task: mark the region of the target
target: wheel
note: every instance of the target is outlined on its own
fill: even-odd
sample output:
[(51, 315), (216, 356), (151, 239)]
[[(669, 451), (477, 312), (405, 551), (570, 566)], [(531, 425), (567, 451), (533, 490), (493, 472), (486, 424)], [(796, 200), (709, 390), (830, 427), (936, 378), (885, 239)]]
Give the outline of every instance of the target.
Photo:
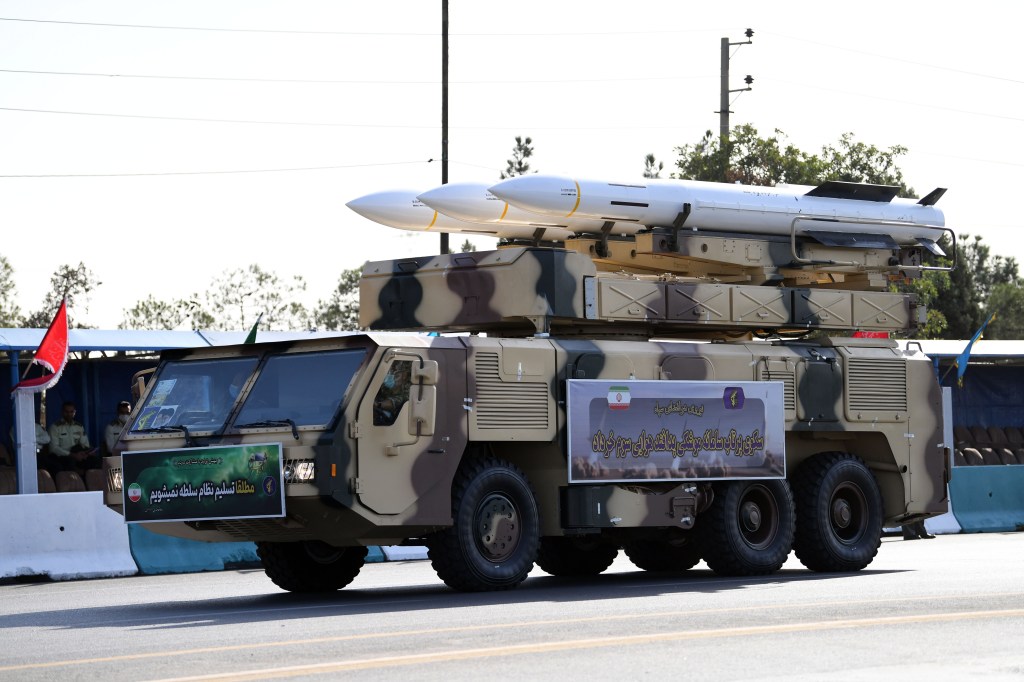
[(288, 543), (270, 542), (257, 542), (257, 551), (267, 576), (282, 589), (293, 592), (326, 592), (335, 591), (348, 585), (358, 574), (365, 562), (367, 548), (362, 546), (348, 547), (335, 547), (319, 541), (305, 541)]
[(849, 453), (831, 452), (813, 456), (800, 465), (792, 477), (793, 487), (796, 500), (797, 521), (794, 548), (797, 557), (808, 569), (825, 572), (858, 571), (871, 563), (880, 546), (883, 521), (883, 503), (875, 477), (861, 459)]
[(640, 540), (627, 543), (624, 548), (626, 554), (636, 567), (646, 571), (659, 572), (683, 572), (695, 566), (701, 559), (700, 550), (694, 535), (685, 534), (664, 540)]
[(701, 553), (708, 566), (718, 574), (736, 576), (770, 574), (781, 568), (791, 549), (794, 535), (795, 517), (793, 497), (785, 480), (728, 481), (716, 487), (714, 503), (698, 520), (697, 527)]
[(540, 539), (540, 543), (536, 563), (543, 570), (551, 575), (563, 577), (582, 576), (592, 576), (600, 574), (611, 565), (618, 553), (618, 549), (614, 546), (597, 539), (591, 539), (564, 537), (545, 537)]
[(491, 457), (465, 459), (456, 475), (453, 487), (452, 512), (453, 526), (427, 536), (428, 555), (437, 574), (448, 586), (461, 591), (487, 591), (513, 588), (523, 581), (532, 568), (538, 552), (539, 536), (538, 511), (534, 495), (524, 473), (513, 464)]

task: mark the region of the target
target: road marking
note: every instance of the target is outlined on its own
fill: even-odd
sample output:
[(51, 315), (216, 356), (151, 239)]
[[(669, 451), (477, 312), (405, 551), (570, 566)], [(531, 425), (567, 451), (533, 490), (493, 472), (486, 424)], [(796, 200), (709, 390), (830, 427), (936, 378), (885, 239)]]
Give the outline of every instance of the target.
[[(5, 672), (172, 657), (276, 647), (287, 647), (382, 638), (399, 638), (426, 635), (468, 633), (497, 630), (648, 619), (688, 617), (739, 612), (778, 611), (817, 607), (835, 607), (929, 601), (941, 601), (947, 604), (952, 600), (992, 598), (1024, 597), (1023, 592), (961, 595), (943, 595), (820, 602), (802, 602), (793, 604), (752, 606), (632, 613), (574, 618), (550, 619), (476, 625), (428, 628), (301, 639), (283, 640), (256, 643), (158, 651), (132, 654), (0, 666), (0, 673)], [(183, 615), (174, 622), (201, 620), (208, 619), (212, 616), (272, 611), (277, 609), (262, 609), (253, 611), (241, 610)], [(320, 607), (290, 607), (282, 611), (324, 608), (337, 605), (324, 605)], [(388, 604), (403, 603), (407, 600), (389, 600)], [(123, 621), (108, 621), (111, 625)]]
[(1024, 616), (1024, 609), (1000, 611), (983, 611), (869, 618), (705, 630), (695, 630), (613, 637), (594, 638), (491, 647), (332, 662), (227, 673), (163, 679), (154, 682), (197, 682), (202, 681), (239, 682), (402, 666), (449, 662), (503, 656), (556, 652), (565, 650), (648, 644), (656, 642), (693, 640), (835, 630), (920, 623), (937, 623)]

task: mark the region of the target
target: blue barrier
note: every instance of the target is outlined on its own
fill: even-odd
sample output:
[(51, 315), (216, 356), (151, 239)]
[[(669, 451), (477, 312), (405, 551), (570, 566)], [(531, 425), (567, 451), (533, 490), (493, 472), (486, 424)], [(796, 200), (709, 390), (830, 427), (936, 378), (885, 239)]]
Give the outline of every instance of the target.
[(1000, 465), (982, 466), (953, 467), (952, 478), (949, 486), (954, 515), (964, 532), (1000, 532), (1024, 530), (1024, 466)]
[[(227, 567), (250, 564), (259, 564), (255, 544), (251, 542), (220, 542), (212, 543), (189, 540), (154, 533), (137, 524), (129, 524), (128, 529), (131, 553), (141, 573), (150, 575), (172, 573), (185, 573), (223, 570)], [(368, 547), (367, 562), (382, 562), (387, 559), (379, 546)]]

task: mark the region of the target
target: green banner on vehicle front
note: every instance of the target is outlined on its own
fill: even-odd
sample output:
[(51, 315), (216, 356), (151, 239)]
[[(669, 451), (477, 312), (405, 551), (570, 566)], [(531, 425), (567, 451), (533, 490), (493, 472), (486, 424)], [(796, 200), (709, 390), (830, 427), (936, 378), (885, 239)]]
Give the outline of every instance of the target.
[(785, 478), (785, 420), (782, 382), (757, 382), (613, 380), (568, 380), (569, 455), (570, 483), (601, 482), (640, 482), (717, 479)]
[(204, 447), (175, 450), (123, 452), (122, 463), (125, 519), (127, 523), (280, 517), (285, 515), (284, 502), (282, 449), (279, 443)]

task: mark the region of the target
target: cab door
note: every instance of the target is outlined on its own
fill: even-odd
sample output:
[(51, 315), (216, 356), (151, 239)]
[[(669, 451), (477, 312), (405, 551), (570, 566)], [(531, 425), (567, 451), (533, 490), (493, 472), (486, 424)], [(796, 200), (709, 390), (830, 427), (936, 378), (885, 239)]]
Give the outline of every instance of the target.
[(373, 377), (358, 409), (355, 435), (357, 455), (357, 474), (355, 489), (361, 503), (380, 515), (402, 515), (401, 523), (448, 524), (451, 516), (450, 488), (453, 475), (466, 444), (465, 418), (462, 403), (465, 393), (465, 362), (449, 362), (448, 357), (459, 353), (454, 349), (434, 350), (422, 348), (387, 351)]

